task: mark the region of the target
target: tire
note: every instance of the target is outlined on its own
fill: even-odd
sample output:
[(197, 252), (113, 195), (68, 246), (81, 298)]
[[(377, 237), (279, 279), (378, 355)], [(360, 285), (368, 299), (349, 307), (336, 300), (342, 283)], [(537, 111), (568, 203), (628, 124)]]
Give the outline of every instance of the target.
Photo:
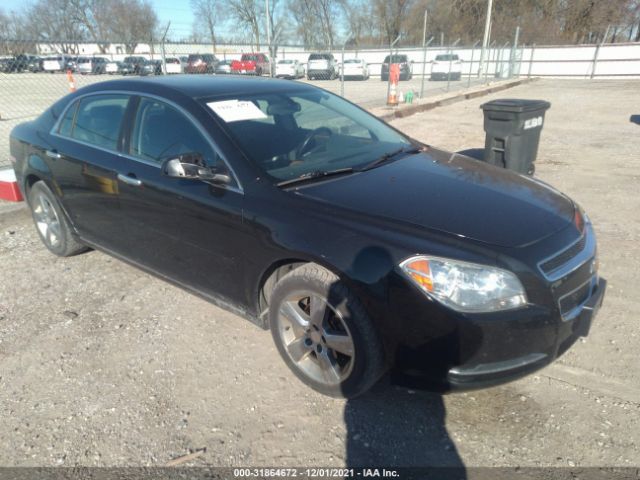
[(336, 275), (316, 264), (310, 263), (295, 269), (280, 279), (272, 292), (269, 310), (269, 321), (271, 333), (278, 350), (287, 365), (298, 378), (315, 390), (326, 395), (339, 398), (351, 398), (363, 394), (373, 386), (385, 372), (386, 368), (382, 343), (367, 313), (359, 300)]
[(28, 193), (29, 206), (31, 210), (36, 229), (42, 241), (49, 251), (58, 256), (65, 257), (75, 255), (89, 249), (77, 240), (66, 217), (53, 193), (43, 181), (37, 181), (31, 188)]

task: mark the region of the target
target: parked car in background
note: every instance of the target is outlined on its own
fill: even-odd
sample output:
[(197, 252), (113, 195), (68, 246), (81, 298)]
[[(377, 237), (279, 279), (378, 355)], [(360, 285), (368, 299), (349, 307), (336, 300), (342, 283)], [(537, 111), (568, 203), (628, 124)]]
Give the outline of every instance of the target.
[(291, 59), (282, 59), (277, 62), (275, 72), (275, 77), (280, 78), (293, 78), (291, 79), (303, 78), (305, 74), (305, 70), (303, 65), (297, 60)]
[(32, 57), (29, 55), (23, 54), (19, 54), (12, 57), (8, 57), (4, 59), (3, 66), (3, 72), (8, 73), (19, 73), (27, 69), (29, 61)]
[(29, 72), (34, 73), (42, 72), (43, 70), (43, 60), (41, 57), (37, 56), (29, 56), (29, 60), (28, 60), (26, 68)]
[(0, 72), (5, 73), (18, 73), (26, 68), (26, 56), (22, 55), (12, 57), (8, 57), (0, 58)]
[[(94, 83), (58, 100), (37, 119), (20, 124), (11, 131), (9, 144), (16, 180), (30, 208), (37, 233), (48, 251), (63, 258), (96, 247), (267, 328), (283, 360), (299, 379), (323, 394), (349, 398), (366, 392), (390, 369), (390, 378), (410, 378), (413, 384), (444, 391), (485, 387), (514, 380), (549, 365), (588, 332), (605, 295), (606, 281), (599, 276), (595, 230), (584, 210), (567, 196), (541, 181), (418, 142), (345, 99), (309, 84), (253, 78), (163, 76), (154, 80), (128, 79)], [(218, 358), (214, 367), (223, 372), (233, 368), (234, 357)], [(201, 328), (216, 329), (215, 324), (202, 324)]]
[(67, 56), (63, 55), (47, 57), (43, 60), (43, 71), (52, 73), (57, 72), (66, 71), (67, 67), (67, 63), (71, 60)]
[(120, 62), (113, 60), (111, 60), (106, 63), (105, 68), (105, 73), (110, 74), (114, 74), (119, 73), (118, 71)]
[(215, 73), (218, 74), (230, 74), (231, 72), (231, 65), (232, 61), (230, 60), (221, 60), (216, 66)]
[(146, 57), (138, 56), (128, 56), (123, 59), (123, 63), (129, 64), (132, 69), (134, 74), (143, 74), (143, 68), (147, 61)]
[(356, 58), (350, 59), (345, 59), (344, 63), (341, 67), (341, 72), (345, 72), (343, 74), (344, 78), (358, 78), (362, 80), (365, 80), (369, 78), (369, 71), (368, 64), (364, 60)]
[(65, 69), (74, 73), (78, 71), (78, 62), (79, 56), (73, 56), (68, 58), (66, 63), (66, 67)]
[(165, 57), (165, 70), (167, 74), (179, 74), (184, 72), (182, 64), (179, 58), (175, 57)]
[(460, 80), (462, 72), (462, 61), (457, 54), (441, 54), (436, 56), (435, 60), (432, 63), (432, 67), (430, 77), (431, 80), (445, 80), (449, 79), (454, 80)]
[(6, 57), (4, 58), (0, 58), (0, 73), (11, 73), (13, 68), (13, 59), (10, 57)]
[(77, 62), (78, 66), (78, 72), (82, 74), (102, 74), (106, 73), (106, 67), (109, 62), (108, 58), (102, 57), (80, 57)]
[(139, 75), (157, 75), (162, 74), (162, 60), (150, 60), (146, 59), (144, 63), (140, 65), (140, 70)]
[(216, 56), (212, 54), (192, 54), (188, 56), (185, 72), (191, 74), (211, 74), (215, 72), (216, 65), (218, 64), (218, 60)]
[(270, 75), (271, 69), (271, 65), (268, 56), (262, 53), (248, 53), (242, 55), (240, 60), (233, 60), (231, 64), (231, 73), (238, 74), (255, 75), (260, 76), (264, 74)]
[(338, 74), (338, 67), (337, 62), (332, 53), (313, 53), (309, 55), (307, 63), (307, 72), (306, 70), (307, 79), (312, 80), (317, 78), (322, 79), (329, 79), (331, 80), (337, 78)]
[(381, 81), (388, 81), (389, 77), (389, 67), (390, 63), (395, 64), (399, 64), (400, 72), (399, 80), (411, 80), (413, 73), (413, 62), (408, 60), (407, 55), (403, 54), (394, 54), (393, 56), (387, 55), (381, 67)]
[(117, 62), (117, 73), (123, 75), (131, 75), (135, 74), (135, 69), (133, 65), (129, 63), (125, 62)]

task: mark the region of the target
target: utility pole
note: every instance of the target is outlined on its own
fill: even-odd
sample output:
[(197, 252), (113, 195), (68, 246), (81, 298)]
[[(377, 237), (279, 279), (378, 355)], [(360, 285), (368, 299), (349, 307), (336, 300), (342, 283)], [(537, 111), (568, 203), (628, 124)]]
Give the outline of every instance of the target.
[(511, 48), (509, 65), (508, 76), (510, 79), (514, 75), (515, 71), (515, 64), (519, 39), (520, 32), (520, 28), (519, 24), (516, 28), (514, 42), (512, 50)]
[(490, 39), (490, 35), (491, 21), (493, 0), (488, 0), (487, 7), (483, 40), (481, 54), (479, 71), (479, 75), (481, 75), (485, 68), (486, 52)]
[(162, 71), (165, 76), (166, 74), (166, 62), (165, 45), (166, 37), (171, 24), (171, 21), (169, 21), (165, 30), (162, 37), (161, 44), (162, 67)]
[(267, 40), (269, 57), (270, 69), (269, 68), (270, 73), (270, 77), (273, 77), (273, 61), (272, 56), (271, 33), (271, 22), (269, 8), (269, 0), (265, 0), (265, 14), (266, 18), (267, 36)]
[(424, 13), (423, 32), (423, 37), (422, 42), (423, 52), (422, 73), (421, 88), (421, 92), (420, 97), (422, 98), (424, 90), (424, 81), (425, 83), (424, 76), (425, 78), (426, 60), (427, 49), (426, 38), (426, 34), (428, 14), (428, 10), (426, 8)]
[(347, 43), (353, 39), (353, 34), (350, 34), (344, 42), (342, 46), (341, 61), (341, 87), (340, 96), (344, 97), (344, 60), (345, 50)]

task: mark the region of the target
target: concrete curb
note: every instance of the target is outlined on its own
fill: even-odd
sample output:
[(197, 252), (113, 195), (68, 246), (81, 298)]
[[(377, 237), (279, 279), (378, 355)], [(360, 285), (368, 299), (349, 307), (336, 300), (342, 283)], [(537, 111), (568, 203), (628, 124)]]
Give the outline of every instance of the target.
[(449, 93), (431, 98), (421, 102), (412, 104), (407, 104), (397, 107), (378, 107), (368, 110), (373, 114), (382, 119), (388, 121), (398, 118), (403, 118), (418, 113), (430, 110), (438, 107), (445, 106), (468, 99), (476, 98), (539, 80), (538, 77), (512, 80), (482, 86), (478, 88)]

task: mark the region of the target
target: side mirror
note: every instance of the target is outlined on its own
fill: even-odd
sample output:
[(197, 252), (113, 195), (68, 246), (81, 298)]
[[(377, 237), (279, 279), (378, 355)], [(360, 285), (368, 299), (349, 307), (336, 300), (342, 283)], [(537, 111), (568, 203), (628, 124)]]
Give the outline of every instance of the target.
[(179, 156), (170, 158), (164, 161), (162, 165), (162, 173), (167, 176), (173, 178), (192, 179), (219, 184), (231, 184), (231, 177), (225, 172), (218, 172), (215, 167), (206, 167), (202, 155), (195, 153), (187, 153)]

